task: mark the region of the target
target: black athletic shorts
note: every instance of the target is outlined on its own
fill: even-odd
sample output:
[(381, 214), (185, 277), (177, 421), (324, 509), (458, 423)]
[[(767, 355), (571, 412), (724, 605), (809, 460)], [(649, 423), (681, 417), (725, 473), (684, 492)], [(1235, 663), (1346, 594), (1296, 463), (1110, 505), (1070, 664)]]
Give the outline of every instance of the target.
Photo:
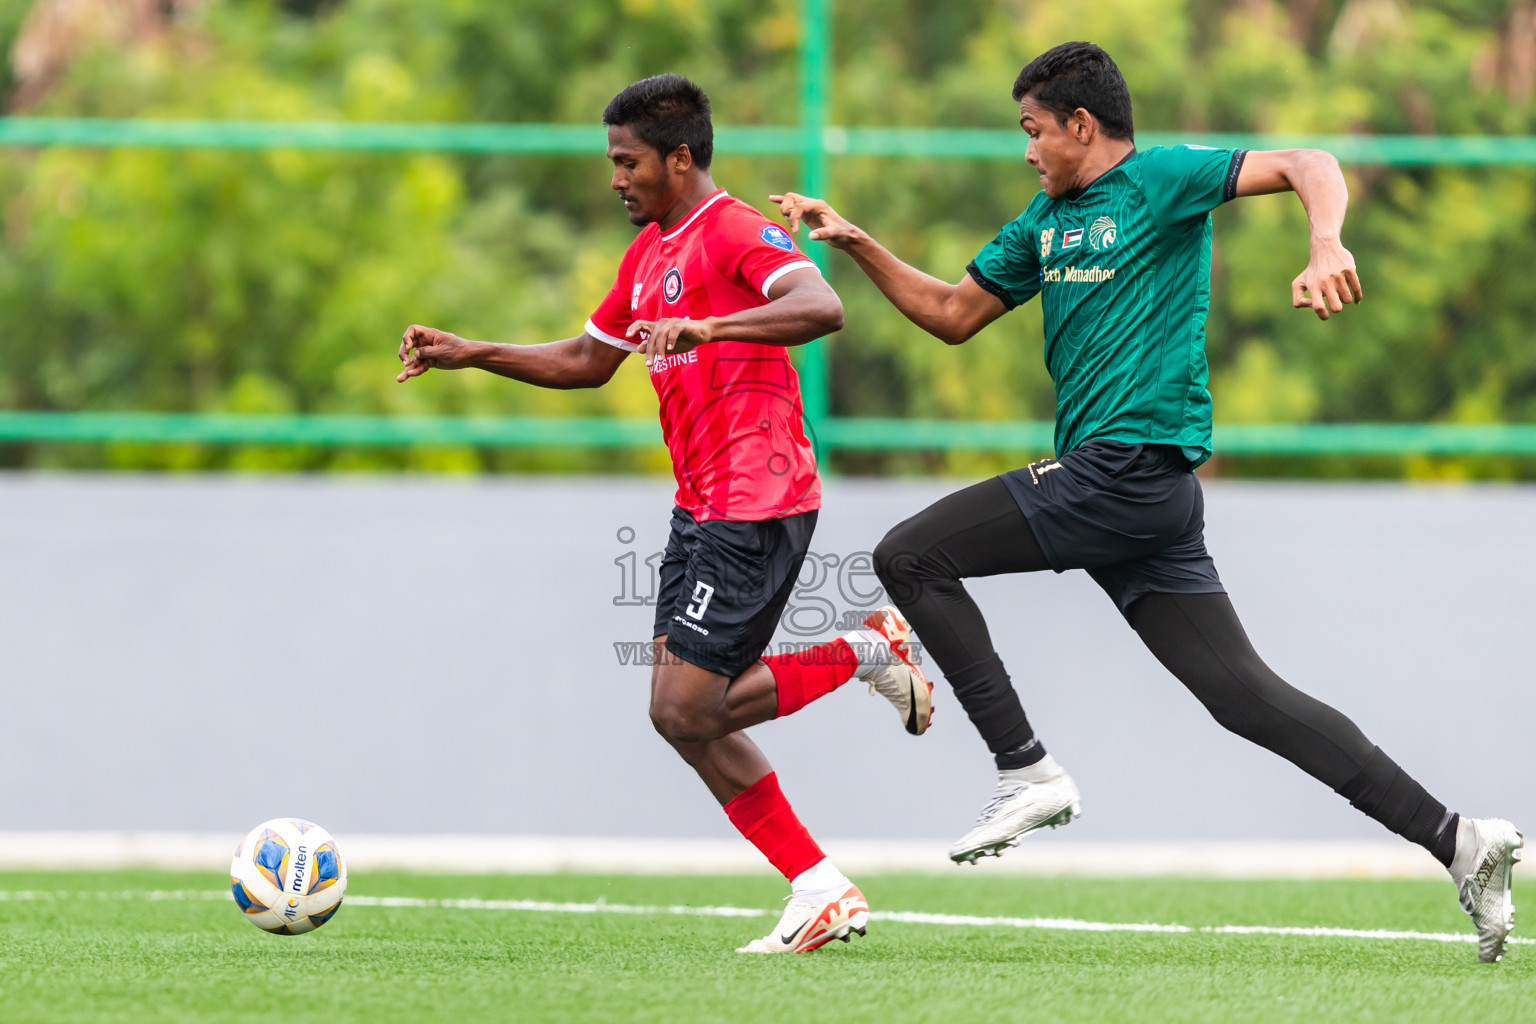
[(734, 678), (757, 661), (770, 642), (793, 589), (807, 553), (818, 515), (816, 510), (783, 518), (751, 522), (713, 520), (697, 521), (682, 508), (673, 509), (671, 532), (659, 570), (660, 583), (653, 636), (667, 635), (666, 650), (686, 662)]
[(1180, 447), (1093, 440), (1057, 459), (1041, 461), (1000, 476), (1019, 504), (1053, 570), (1086, 569), (1125, 615), (1136, 600), (1149, 593), (1225, 593), (1203, 536), (1203, 497), (1199, 483)]

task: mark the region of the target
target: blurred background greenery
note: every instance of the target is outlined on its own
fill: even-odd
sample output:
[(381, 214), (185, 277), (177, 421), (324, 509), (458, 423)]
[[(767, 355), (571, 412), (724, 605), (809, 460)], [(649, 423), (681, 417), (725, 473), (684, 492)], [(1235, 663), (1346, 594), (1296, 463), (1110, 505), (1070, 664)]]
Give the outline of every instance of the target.
[[(636, 360), (597, 392), (545, 392), (482, 373), (437, 373), (397, 386), (394, 350), (403, 327), (416, 321), (495, 341), (536, 342), (574, 335), (608, 286), (632, 230), (610, 190), (602, 157), (16, 147), (1, 149), (0, 409), (460, 415), (654, 415), (655, 395)], [(631, 80), (669, 69), (690, 75), (711, 93), (717, 124), (787, 124), (797, 121), (798, 0), (0, 0), (0, 44), (10, 58), (3, 90), (9, 115), (363, 121), (597, 122), (608, 99)], [(1024, 61), (1057, 42), (1082, 37), (1104, 44), (1127, 74), (1140, 131), (1532, 134), (1536, 75), (1536, 0), (1108, 0), (1086, 5), (1002, 0), (834, 0), (833, 125), (1012, 127), (1011, 83)], [(1345, 240), (1357, 257), (1368, 300), (1325, 324), (1289, 306), (1289, 281), (1307, 260), (1306, 219), (1294, 195), (1252, 199), (1218, 210), (1209, 345), (1217, 423), (1359, 422), (1536, 423), (1536, 281), (1536, 167), (1348, 167), (1352, 202)], [(840, 254), (831, 263), (848, 325), (830, 344), (832, 412), (840, 416), (1049, 419), (1054, 395), (1043, 365), (1038, 308), (1025, 306), (957, 350), (915, 331)], [(828, 198), (908, 261), (955, 281), (974, 252), (1031, 199), (1036, 175), (1023, 162), (934, 159), (837, 158)], [(0, 445), (0, 465), (31, 467), (664, 471), (665, 450), (304, 447), (33, 443)], [(1536, 477), (1533, 460), (1498, 457), (1217, 457), (1210, 471), (1229, 476)], [(1017, 458), (960, 452), (835, 454), (833, 465), (850, 473), (995, 472)], [(722, 155), (713, 168), (717, 182), (766, 210), (766, 194), (798, 184), (796, 160)]]

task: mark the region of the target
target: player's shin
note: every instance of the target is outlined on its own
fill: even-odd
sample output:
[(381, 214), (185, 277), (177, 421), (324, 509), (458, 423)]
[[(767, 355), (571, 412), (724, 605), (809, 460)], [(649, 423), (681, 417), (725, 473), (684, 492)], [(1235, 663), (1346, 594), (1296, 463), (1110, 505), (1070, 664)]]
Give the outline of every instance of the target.
[(1430, 794), (1379, 748), (1375, 746), (1360, 771), (1337, 789), (1352, 805), (1400, 836), (1425, 848), (1449, 868), (1455, 853), (1458, 817)]
[(770, 772), (724, 806), (735, 827), (791, 882), (792, 890), (788, 905), (774, 930), (737, 950), (744, 953), (807, 953), (834, 939), (848, 940), (853, 933), (865, 934), (870, 909), (861, 891), (827, 858), (794, 813), (779, 787), (776, 774)]
[(853, 678), (858, 665), (858, 658), (845, 639), (840, 638), (831, 642), (800, 651), (766, 657), (762, 659), (772, 673), (777, 686), (778, 705), (775, 717), (780, 718), (795, 713), (816, 700), (829, 694)]
[(745, 838), (760, 850), (773, 866), (791, 881), (821, 862), (825, 855), (796, 815), (782, 792), (775, 773), (770, 772), (724, 805), (725, 813)]

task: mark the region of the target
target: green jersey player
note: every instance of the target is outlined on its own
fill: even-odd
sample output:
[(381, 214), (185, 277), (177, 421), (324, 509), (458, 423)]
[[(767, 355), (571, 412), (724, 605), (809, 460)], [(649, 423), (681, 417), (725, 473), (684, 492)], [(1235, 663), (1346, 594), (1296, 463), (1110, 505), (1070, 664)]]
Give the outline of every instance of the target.
[(1211, 209), (1239, 197), (1294, 190), (1310, 216), (1310, 262), (1292, 283), (1292, 303), (1325, 319), (1364, 298), (1352, 256), (1340, 243), (1348, 193), (1336, 159), (1318, 150), (1251, 152), (1190, 146), (1136, 150), (1129, 91), (1113, 60), (1092, 42), (1058, 45), (1026, 66), (1013, 86), (1030, 162), (1043, 187), (1020, 217), (1002, 228), (953, 286), (907, 266), (820, 200), (791, 194), (777, 198), (792, 228), (847, 252), (902, 313), (940, 340), (957, 345), (1020, 304), (1038, 297), (1043, 306), (1046, 362), (1057, 392), (1056, 457), (957, 491), (892, 529), (875, 550), (876, 571), (996, 757), (1000, 782), (974, 828), (950, 849), (959, 863), (1001, 853), (1033, 830), (1069, 823), (1080, 811), (1078, 787), (1036, 738), (963, 578), (1019, 572), (1084, 569), (1100, 584), (1154, 655), (1230, 730), (1285, 757), (1394, 832), (1425, 847), (1448, 868), (1478, 931), (1481, 960), (1499, 959), (1512, 923), (1510, 877), (1524, 839), (1507, 820), (1461, 818), (1433, 797), (1343, 714), (1285, 683), (1260, 658), (1245, 635), (1203, 540), (1203, 498), (1193, 469), (1211, 455), (1211, 410), (1203, 336), (1210, 286)]

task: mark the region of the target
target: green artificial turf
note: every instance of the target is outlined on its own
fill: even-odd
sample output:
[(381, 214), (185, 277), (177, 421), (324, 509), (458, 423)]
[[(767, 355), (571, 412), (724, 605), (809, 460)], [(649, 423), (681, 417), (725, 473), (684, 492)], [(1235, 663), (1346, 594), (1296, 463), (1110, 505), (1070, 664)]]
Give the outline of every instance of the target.
[[(733, 947), (768, 930), (777, 917), (735, 918), (601, 912), (592, 914), (348, 905), (320, 931), (300, 937), (269, 936), (245, 922), (231, 901), (150, 897), (151, 892), (221, 892), (228, 883), (222, 875), (130, 871), (99, 873), (0, 873), (0, 891), (63, 895), (0, 899), (0, 1021), (7, 1023), (121, 1021), (636, 1021), (675, 1022), (934, 1021), (1536, 1021), (1536, 946), (1512, 946), (1503, 964), (1479, 965), (1472, 944), (1267, 935), (1107, 933), (875, 921), (867, 937), (802, 956), (745, 957)], [(858, 879), (876, 910), (1207, 925), (1323, 926), (1441, 932), (1468, 931), (1449, 883), (1034, 879), (1000, 876), (979, 868), (944, 876), (871, 876)], [(468, 876), (368, 873), (352, 876), (348, 896), (506, 899), (656, 905), (731, 905), (779, 910), (784, 883), (768, 877)]]

